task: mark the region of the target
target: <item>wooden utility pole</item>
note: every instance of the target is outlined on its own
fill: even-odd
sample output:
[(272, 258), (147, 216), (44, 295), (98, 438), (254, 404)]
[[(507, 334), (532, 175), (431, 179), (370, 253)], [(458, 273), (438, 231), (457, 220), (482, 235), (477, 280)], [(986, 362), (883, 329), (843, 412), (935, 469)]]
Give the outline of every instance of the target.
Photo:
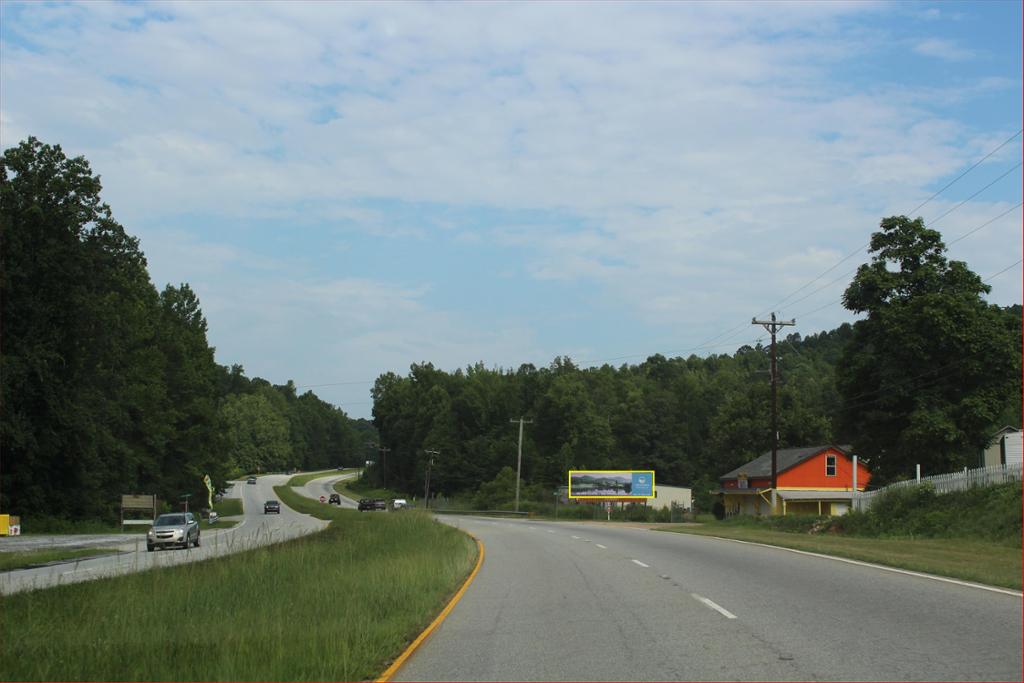
[(433, 463), (433, 456), (439, 456), (441, 451), (435, 450), (425, 450), (424, 452), (428, 455), (428, 459), (425, 482), (425, 509), (429, 509), (430, 503), (430, 485), (431, 471)]
[(382, 462), (383, 484), (383, 488), (387, 489), (387, 482), (386, 478), (387, 474), (386, 463), (386, 458), (387, 454), (391, 449), (380, 444), (368, 443), (369, 446), (377, 449), (382, 454), (383, 464)]
[(795, 325), (795, 319), (787, 321), (776, 321), (776, 313), (772, 312), (770, 321), (760, 321), (754, 318), (751, 324), (764, 326), (771, 335), (771, 368), (770, 372), (771, 384), (771, 423), (772, 431), (771, 464), (772, 514), (776, 514), (777, 502), (777, 454), (779, 437), (778, 426), (777, 393), (778, 376), (777, 369), (777, 359), (776, 332), (783, 327)]
[(517, 472), (515, 496), (515, 511), (519, 512), (519, 495), (520, 485), (521, 465), (522, 451), (523, 429), (523, 425), (532, 423), (532, 420), (525, 420), (521, 416), (518, 420), (514, 419), (509, 420), (513, 423), (519, 422), (518, 454), (517, 461)]

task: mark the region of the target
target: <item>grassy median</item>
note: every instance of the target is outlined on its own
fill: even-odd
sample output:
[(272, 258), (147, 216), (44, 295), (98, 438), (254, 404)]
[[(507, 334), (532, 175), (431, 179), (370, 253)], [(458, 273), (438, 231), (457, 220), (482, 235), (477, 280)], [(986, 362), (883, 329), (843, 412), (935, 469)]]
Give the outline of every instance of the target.
[(803, 534), (772, 530), (753, 525), (742, 525), (725, 522), (712, 522), (703, 524), (658, 529), (664, 531), (713, 536), (766, 544), (836, 556), (998, 586), (1021, 589), (1022, 563), (1021, 548), (1003, 543), (959, 538), (869, 538), (819, 534)]
[(466, 535), (416, 512), (366, 514), (318, 505), (334, 522), (322, 533), (213, 560), (0, 598), (0, 631), (6, 655), (0, 659), (0, 681), (104, 680), (307, 681), (356, 681), (374, 678), (435, 615), (469, 572), (476, 558), (476, 546)]
[(75, 549), (45, 549), (26, 551), (4, 552), (0, 554), (0, 572), (10, 571), (20, 569), (43, 565), (55, 562), (67, 562), (117, 553), (118, 549), (102, 548), (79, 548)]

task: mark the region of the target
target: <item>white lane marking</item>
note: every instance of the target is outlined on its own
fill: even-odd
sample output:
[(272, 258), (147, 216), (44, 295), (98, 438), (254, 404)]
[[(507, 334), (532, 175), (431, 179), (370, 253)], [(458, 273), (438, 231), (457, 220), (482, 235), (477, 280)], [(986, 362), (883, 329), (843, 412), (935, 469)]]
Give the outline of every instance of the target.
[(552, 534), (557, 533), (553, 530), (547, 530), (547, 532)]
[(738, 617), (709, 599), (692, 592), (691, 596), (698, 601), (713, 609), (729, 619), (735, 619)]
[(780, 550), (803, 555), (877, 569), (885, 571), (954, 584), (966, 587), (976, 588), (992, 592), (1004, 594), (1019, 598), (1024, 596), (1024, 592), (1001, 588), (944, 577), (906, 570), (834, 556), (760, 543), (714, 536), (706, 537), (716, 539)]
[(648, 567), (650, 566), (636, 559), (631, 559), (631, 561), (639, 566), (646, 568), (650, 568)]
[(603, 549), (607, 549), (607, 547), (601, 544), (596, 544), (595, 543), (596, 547)]
[(573, 539), (579, 540), (580, 538), (579, 536), (573, 535), (570, 537)]

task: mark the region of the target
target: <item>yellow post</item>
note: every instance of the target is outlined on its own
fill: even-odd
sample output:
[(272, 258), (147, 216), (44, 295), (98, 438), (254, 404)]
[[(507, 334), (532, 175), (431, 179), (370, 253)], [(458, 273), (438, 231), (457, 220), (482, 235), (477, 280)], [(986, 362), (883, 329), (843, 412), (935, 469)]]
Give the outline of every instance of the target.
[(0, 514), (0, 536), (5, 536), (9, 535), (10, 518), (10, 514)]

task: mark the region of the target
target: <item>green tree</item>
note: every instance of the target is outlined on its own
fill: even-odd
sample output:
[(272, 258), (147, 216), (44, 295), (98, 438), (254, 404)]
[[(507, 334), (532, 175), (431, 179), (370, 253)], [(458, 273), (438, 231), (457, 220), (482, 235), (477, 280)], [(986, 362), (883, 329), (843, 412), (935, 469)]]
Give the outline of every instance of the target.
[(259, 393), (228, 396), (219, 410), (226, 428), (228, 441), (227, 452), (231, 470), (237, 473), (260, 472), (286, 469), (291, 466), (293, 452), (287, 418), (281, 414), (267, 394)]
[(837, 378), (842, 400), (840, 416), (842, 434), (850, 436), (859, 454), (869, 460), (873, 471), (884, 479), (912, 472), (916, 462), (931, 472), (946, 472), (974, 463), (1010, 394), (1020, 394), (1020, 338), (1014, 335), (1001, 310), (982, 299), (990, 288), (961, 261), (948, 261), (939, 233), (924, 226), (923, 220), (897, 216), (884, 219), (871, 240), (872, 262), (861, 266), (843, 298), (847, 309), (868, 316), (854, 325), (852, 338), (838, 365)]

